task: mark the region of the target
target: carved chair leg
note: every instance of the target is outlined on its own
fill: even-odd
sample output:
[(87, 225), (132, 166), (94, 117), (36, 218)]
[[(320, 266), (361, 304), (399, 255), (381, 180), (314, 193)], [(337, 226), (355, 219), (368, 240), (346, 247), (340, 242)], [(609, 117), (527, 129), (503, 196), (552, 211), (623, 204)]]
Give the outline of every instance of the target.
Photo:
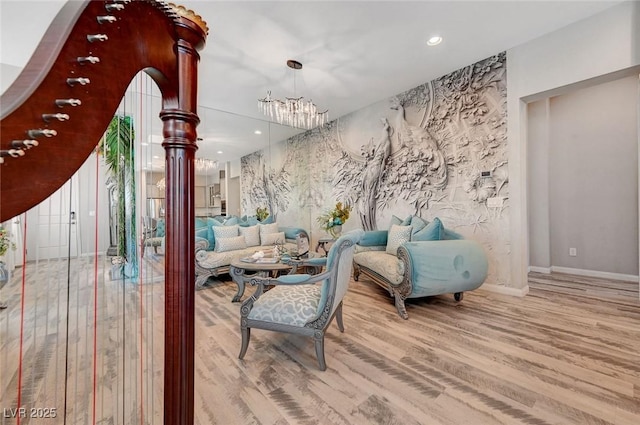
[(395, 305), (398, 312), (399, 316), (405, 320), (409, 319), (408, 318), (408, 314), (406, 310), (405, 303), (405, 298), (398, 292), (400, 291), (393, 290), (393, 296), (395, 301)]
[(358, 281), (360, 273), (360, 270), (358, 266), (354, 263), (353, 268), (353, 277), (354, 281)]
[(241, 350), (240, 349), (239, 359), (243, 359), (246, 353), (249, 344), (250, 336), (250, 328), (244, 327), (241, 328), (242, 341)]
[(324, 331), (317, 331), (314, 336), (315, 344), (315, 350), (319, 365), (319, 369), (322, 371), (326, 371), (326, 364), (324, 354)]
[(336, 309), (335, 318), (336, 318), (336, 322), (340, 331), (344, 332), (343, 320), (342, 315), (342, 302), (340, 302), (340, 303)]
[(196, 288), (199, 289), (203, 288), (206, 284), (209, 278), (209, 277), (214, 276), (211, 274), (199, 274), (201, 275), (196, 275)]

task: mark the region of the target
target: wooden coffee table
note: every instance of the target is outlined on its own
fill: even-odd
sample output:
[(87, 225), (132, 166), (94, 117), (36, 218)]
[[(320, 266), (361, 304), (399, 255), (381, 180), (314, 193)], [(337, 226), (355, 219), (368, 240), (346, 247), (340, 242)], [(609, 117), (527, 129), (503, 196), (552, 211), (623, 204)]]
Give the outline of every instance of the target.
[(253, 277), (257, 276), (262, 277), (276, 277), (280, 274), (291, 272), (293, 266), (279, 262), (273, 263), (246, 262), (239, 258), (231, 261), (229, 273), (233, 281), (237, 284), (238, 288), (236, 295), (233, 297), (232, 302), (239, 302), (244, 292), (246, 283)]

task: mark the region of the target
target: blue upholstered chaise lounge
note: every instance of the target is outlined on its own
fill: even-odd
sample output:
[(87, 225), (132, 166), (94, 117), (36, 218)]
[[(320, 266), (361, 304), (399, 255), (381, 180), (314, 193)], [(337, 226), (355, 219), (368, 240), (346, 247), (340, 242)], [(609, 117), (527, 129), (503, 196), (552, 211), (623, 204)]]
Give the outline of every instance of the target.
[[(389, 291), (390, 295), (395, 298), (395, 304), (399, 315), (404, 319), (408, 319), (405, 303), (405, 299), (452, 293), (457, 302), (462, 300), (463, 292), (473, 290), (481, 286), (487, 276), (488, 264), (486, 255), (481, 245), (473, 240), (464, 239), (460, 234), (444, 228), (438, 218), (429, 223), (419, 218), (410, 218), (397, 225), (392, 224), (389, 230), (367, 231), (357, 246), (353, 261), (354, 269), (354, 279), (357, 281), (361, 275), (365, 275)], [(397, 238), (398, 230), (405, 234), (409, 233), (409, 241)], [(409, 224), (413, 221), (420, 224), (413, 227)]]

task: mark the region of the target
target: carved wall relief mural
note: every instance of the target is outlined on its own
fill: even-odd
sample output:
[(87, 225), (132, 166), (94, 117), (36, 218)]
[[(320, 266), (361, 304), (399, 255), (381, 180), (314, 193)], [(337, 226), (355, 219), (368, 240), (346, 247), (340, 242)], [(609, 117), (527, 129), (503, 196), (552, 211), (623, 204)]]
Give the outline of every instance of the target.
[(243, 178), (241, 180), (241, 191), (242, 195), (241, 204), (241, 208), (245, 215), (254, 215), (258, 207), (267, 209), (270, 215), (276, 220), (279, 212), (287, 210), (290, 202), (291, 185), (288, 171), (283, 167), (275, 168), (267, 165), (262, 152), (258, 152), (241, 158), (241, 166)]
[[(504, 52), (335, 120), (322, 128), (309, 131), (282, 142), (279, 155), (271, 154), (271, 166), (287, 172), (290, 178), (288, 206), (280, 206), (279, 217), (292, 221), (286, 225), (302, 225), (309, 228), (314, 239), (325, 236), (315, 223), (316, 215), (340, 201), (353, 207), (352, 218), (345, 224), (344, 229), (361, 228), (368, 230), (388, 228), (392, 214), (402, 218), (411, 215), (418, 215), (429, 221), (438, 216), (447, 227), (483, 243), (490, 257), (490, 282), (503, 285), (509, 275), (508, 264), (509, 247), (508, 188), (506, 121), (506, 56)], [(259, 161), (253, 159), (260, 152), (243, 158), (241, 174), (243, 211), (248, 211), (259, 198), (253, 185), (260, 183)]]

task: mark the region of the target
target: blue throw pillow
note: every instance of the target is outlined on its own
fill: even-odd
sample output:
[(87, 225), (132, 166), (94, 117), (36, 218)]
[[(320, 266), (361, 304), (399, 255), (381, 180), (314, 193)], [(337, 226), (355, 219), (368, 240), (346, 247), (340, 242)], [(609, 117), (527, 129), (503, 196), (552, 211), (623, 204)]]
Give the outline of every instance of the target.
[(364, 246), (386, 246), (388, 238), (388, 231), (384, 230), (376, 230), (372, 231), (366, 231), (357, 245)]
[(433, 221), (412, 236), (412, 241), (434, 241), (441, 240), (444, 233), (444, 228), (439, 218), (435, 218)]
[(239, 221), (238, 217), (234, 217), (236, 216), (232, 217), (231, 217), (224, 221), (224, 226), (226, 226), (239, 225)]
[(207, 225), (207, 224), (206, 220), (196, 217), (195, 220), (195, 229), (200, 229), (209, 227)]
[[(197, 241), (198, 238), (205, 239), (209, 243), (208, 232), (208, 228), (204, 227), (205, 228), (200, 228), (195, 230), (195, 235)], [(213, 247), (209, 244), (206, 250), (213, 250)]]
[(412, 217), (411, 215), (407, 217), (407, 218), (403, 220), (398, 217), (394, 215), (393, 214), (389, 228), (393, 225), (406, 226), (407, 226), (411, 224)]
[(411, 222), (412, 231), (411, 232), (411, 240), (414, 240), (414, 235), (420, 231), (424, 228), (429, 224), (429, 222), (417, 216), (413, 216)]
[(158, 220), (156, 228), (156, 237), (164, 237), (165, 235), (165, 223), (164, 219), (159, 219), (161, 220)]
[(261, 224), (270, 224), (274, 223), (274, 220), (272, 216), (270, 214), (265, 220), (261, 221)]

